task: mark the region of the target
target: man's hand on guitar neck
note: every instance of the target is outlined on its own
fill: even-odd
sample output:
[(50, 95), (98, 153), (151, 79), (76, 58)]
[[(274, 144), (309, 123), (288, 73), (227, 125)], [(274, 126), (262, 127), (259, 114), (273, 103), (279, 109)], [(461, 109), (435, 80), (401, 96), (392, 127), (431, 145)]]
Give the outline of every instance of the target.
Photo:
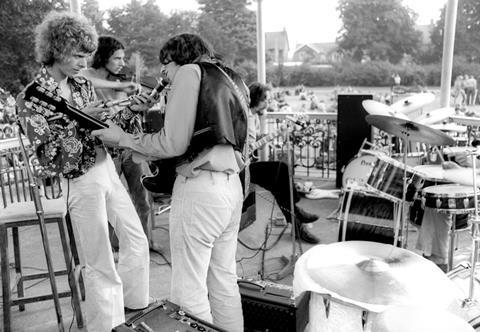
[(92, 136), (98, 137), (100, 139), (108, 146), (113, 147), (118, 147), (119, 143), (121, 139), (126, 133), (118, 126), (111, 121), (112, 120), (107, 120), (106, 122), (109, 126), (109, 128), (105, 129), (95, 130), (91, 132)]

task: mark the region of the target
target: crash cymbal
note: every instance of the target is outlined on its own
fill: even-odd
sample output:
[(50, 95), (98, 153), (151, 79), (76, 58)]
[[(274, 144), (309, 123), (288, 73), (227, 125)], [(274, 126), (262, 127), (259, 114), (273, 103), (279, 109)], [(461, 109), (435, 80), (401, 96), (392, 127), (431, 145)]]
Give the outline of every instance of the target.
[(433, 102), (435, 98), (435, 95), (431, 93), (418, 93), (420, 94), (415, 94), (399, 100), (391, 105), (391, 106), (395, 111), (407, 114)]
[(448, 135), (440, 131), (415, 122), (388, 116), (378, 115), (366, 115), (366, 121), (370, 124), (384, 131), (400, 138), (407, 139), (410, 141), (439, 145), (454, 145), (455, 141)]
[(396, 111), (389, 106), (387, 105), (374, 100), (362, 100), (362, 105), (367, 112), (371, 115), (380, 115), (391, 116), (409, 120), (408, 116), (402, 113)]
[(471, 326), (463, 319), (446, 310), (434, 309), (424, 306), (413, 305), (409, 306), (405, 305), (395, 305), (389, 307), (384, 311), (374, 316), (371, 329), (372, 332), (417, 332), (421, 331), (450, 332), (470, 332), (475, 330)]
[(450, 117), (456, 114), (454, 108), (450, 107), (443, 107), (445, 108), (441, 108), (430, 111), (414, 119), (414, 121), (419, 123), (421, 124), (430, 125), (441, 122), (448, 119)]
[[(473, 173), (472, 168), (466, 167), (459, 168), (449, 169), (444, 170), (444, 179), (450, 182), (467, 186), (473, 186)], [(477, 171), (477, 187), (480, 187), (480, 176), (478, 168)]]
[[(310, 279), (317, 283), (324, 293), (330, 294), (335, 298), (353, 303), (380, 306), (397, 304), (435, 302), (440, 308), (440, 303), (451, 301), (455, 286), (435, 264), (412, 252), (405, 249), (381, 243), (361, 241), (347, 241), (314, 247), (307, 257), (304, 265)], [(439, 295), (439, 289), (446, 290)]]
[(434, 124), (430, 126), (431, 128), (439, 130), (446, 132), (465, 132), (467, 131), (467, 127), (466, 126), (458, 125), (454, 123), (447, 123), (443, 124)]

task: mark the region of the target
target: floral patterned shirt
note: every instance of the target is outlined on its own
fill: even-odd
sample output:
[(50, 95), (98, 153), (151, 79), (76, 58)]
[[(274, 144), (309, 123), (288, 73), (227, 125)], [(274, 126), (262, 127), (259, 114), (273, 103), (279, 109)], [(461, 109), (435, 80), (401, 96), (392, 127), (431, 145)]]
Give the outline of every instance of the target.
[[(77, 121), (64, 114), (59, 117), (59, 113), (35, 103), (25, 100), (25, 93), (21, 92), (17, 98), (17, 113), (36, 153), (41, 166), (42, 173), (49, 176), (62, 174), (66, 178), (75, 178), (84, 174), (94, 165), (96, 157), (95, 146), (103, 144), (90, 135), (91, 130), (80, 127)], [(91, 82), (83, 77), (68, 77), (68, 81), (71, 91), (73, 106), (81, 109), (97, 99)], [(33, 80), (56, 95), (60, 95), (59, 85), (48, 72), (44, 66)], [(127, 117), (118, 116), (117, 122)]]

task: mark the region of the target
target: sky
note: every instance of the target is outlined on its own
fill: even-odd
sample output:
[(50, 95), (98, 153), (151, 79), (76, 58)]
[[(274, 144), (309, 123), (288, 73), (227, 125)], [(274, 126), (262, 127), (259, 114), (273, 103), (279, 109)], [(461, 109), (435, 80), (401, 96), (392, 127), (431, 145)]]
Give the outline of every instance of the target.
[[(304, 43), (317, 42), (334, 42), (341, 25), (336, 8), (338, 0), (262, 0), (263, 8), (263, 23), (265, 32), (280, 31), (285, 28), (287, 32), (290, 44), (290, 48), (294, 49), (296, 45)], [(403, 0), (404, 4), (412, 9), (419, 14), (417, 24), (427, 24), (432, 20), (438, 20), (441, 8), (446, 4), (447, 0)], [(176, 10), (198, 10), (198, 5), (196, 0), (156, 0), (161, 11), (168, 14)], [(112, 7), (124, 5), (131, 0), (98, 0), (102, 10)], [(252, 9), (256, 10), (257, 5), (256, 1), (253, 1)]]

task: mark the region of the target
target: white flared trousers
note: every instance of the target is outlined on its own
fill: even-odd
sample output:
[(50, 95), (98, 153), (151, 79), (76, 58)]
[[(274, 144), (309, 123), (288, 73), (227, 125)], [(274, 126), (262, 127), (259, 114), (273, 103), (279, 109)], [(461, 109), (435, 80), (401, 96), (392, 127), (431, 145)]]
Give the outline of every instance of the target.
[[(63, 188), (71, 218), (78, 235), (81, 249), (83, 262), (85, 266), (84, 277), (86, 292), (86, 310), (87, 328), (89, 332), (106, 332), (125, 321), (124, 312), (124, 306), (131, 308), (142, 308), (147, 306), (149, 301), (149, 245), (138, 216), (127, 192), (118, 176), (110, 155), (103, 157), (97, 157), (96, 163), (86, 174), (71, 180), (64, 179)], [(109, 239), (108, 222), (113, 226), (119, 239), (119, 255), (118, 268), (116, 269)]]

